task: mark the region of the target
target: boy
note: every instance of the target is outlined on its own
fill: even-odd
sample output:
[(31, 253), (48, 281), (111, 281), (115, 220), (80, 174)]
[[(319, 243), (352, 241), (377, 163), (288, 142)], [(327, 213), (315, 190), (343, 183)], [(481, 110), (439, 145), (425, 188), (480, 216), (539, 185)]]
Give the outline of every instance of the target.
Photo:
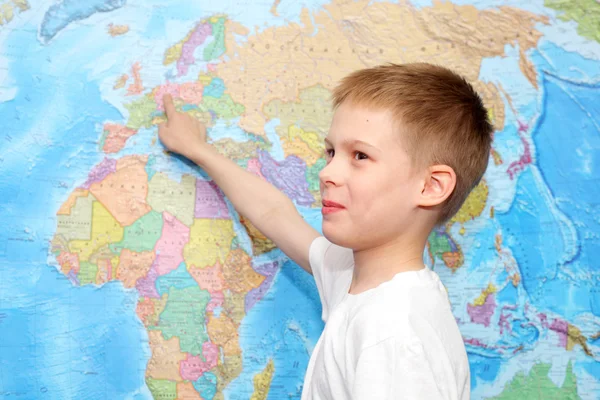
[(196, 120), (177, 112), (169, 95), (164, 101), (168, 122), (159, 126), (159, 137), (167, 148), (192, 160), (205, 170), (221, 188), (239, 212), (301, 267), (314, 275), (323, 307), (324, 330), (312, 354), (306, 375), (302, 399), (469, 399), (470, 373), (464, 344), (452, 313), (446, 292), (436, 273), (425, 266), (422, 257), (430, 231), (453, 216), (486, 170), (491, 144), (492, 127), (480, 98), (466, 81), (447, 69), (427, 64), (390, 65), (357, 71), (343, 79), (333, 93), (334, 116), (326, 142), (327, 165), (319, 174), (322, 199), (323, 237), (305, 222), (289, 199), (273, 186), (220, 155), (205, 142), (205, 128)]

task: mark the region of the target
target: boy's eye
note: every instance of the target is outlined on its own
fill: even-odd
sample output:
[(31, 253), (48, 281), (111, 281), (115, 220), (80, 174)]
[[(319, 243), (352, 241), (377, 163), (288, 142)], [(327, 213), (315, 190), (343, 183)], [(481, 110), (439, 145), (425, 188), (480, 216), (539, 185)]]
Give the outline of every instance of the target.
[(326, 149), (326, 151), (325, 151), (327, 156), (333, 158), (335, 154), (335, 150), (333, 149)]
[(355, 152), (354, 157), (356, 160), (364, 160), (369, 158), (365, 153), (359, 152), (357, 152), (359, 151)]

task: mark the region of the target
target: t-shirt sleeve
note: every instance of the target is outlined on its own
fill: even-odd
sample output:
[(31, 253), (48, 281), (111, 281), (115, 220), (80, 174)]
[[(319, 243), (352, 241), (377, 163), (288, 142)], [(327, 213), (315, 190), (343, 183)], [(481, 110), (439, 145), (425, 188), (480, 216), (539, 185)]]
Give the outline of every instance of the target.
[(403, 344), (393, 337), (363, 350), (358, 359), (352, 393), (353, 400), (442, 400), (459, 400), (456, 388), (446, 379), (448, 374), (452, 375), (452, 371), (441, 371), (435, 361), (428, 357), (421, 343)]
[(326, 322), (330, 313), (343, 297), (348, 290), (351, 282), (354, 262), (353, 253), (351, 249), (335, 245), (323, 236), (319, 236), (313, 240), (310, 247), (309, 254), (309, 260), (311, 269), (315, 280), (322, 306), (322, 319)]

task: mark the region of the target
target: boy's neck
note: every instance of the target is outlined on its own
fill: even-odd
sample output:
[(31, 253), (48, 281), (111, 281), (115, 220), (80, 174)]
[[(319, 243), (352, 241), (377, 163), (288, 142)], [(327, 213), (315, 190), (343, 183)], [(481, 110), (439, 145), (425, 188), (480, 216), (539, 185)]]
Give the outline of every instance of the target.
[(349, 291), (350, 294), (358, 294), (376, 287), (385, 282), (390, 280), (399, 273), (424, 269), (423, 254), (427, 237), (426, 235), (424, 239), (412, 237), (411, 239), (404, 236), (376, 247), (357, 251), (354, 251), (354, 262), (355, 262), (352, 281)]

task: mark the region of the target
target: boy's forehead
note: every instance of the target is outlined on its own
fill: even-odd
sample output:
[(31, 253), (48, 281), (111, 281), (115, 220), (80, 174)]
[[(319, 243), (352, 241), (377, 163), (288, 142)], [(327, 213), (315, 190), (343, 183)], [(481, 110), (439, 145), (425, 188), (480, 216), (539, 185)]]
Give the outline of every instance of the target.
[(389, 110), (364, 106), (350, 103), (342, 103), (335, 111), (328, 137), (329, 141), (340, 140), (346, 141), (351, 140), (360, 140), (375, 145), (384, 145), (396, 139), (398, 124), (394, 119), (392, 114)]

